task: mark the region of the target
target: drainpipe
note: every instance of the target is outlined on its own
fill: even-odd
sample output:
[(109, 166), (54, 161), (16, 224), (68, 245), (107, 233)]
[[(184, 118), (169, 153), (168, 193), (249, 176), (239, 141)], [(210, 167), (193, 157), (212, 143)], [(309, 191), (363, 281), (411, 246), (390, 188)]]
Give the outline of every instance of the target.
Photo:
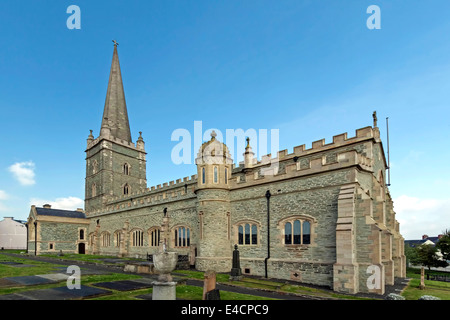
[(35, 233), (35, 256), (37, 256), (37, 221), (35, 221), (34, 223), (35, 231), (34, 229)]
[(267, 256), (264, 261), (265, 265), (265, 278), (268, 278), (268, 260), (270, 257), (270, 200), (271, 194), (269, 190), (267, 190), (265, 196), (267, 200)]

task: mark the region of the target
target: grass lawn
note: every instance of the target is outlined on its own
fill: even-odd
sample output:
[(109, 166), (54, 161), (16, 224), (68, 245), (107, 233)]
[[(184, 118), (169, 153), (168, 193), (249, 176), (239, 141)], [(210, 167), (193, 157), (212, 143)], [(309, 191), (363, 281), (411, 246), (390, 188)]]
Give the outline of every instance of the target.
[[(429, 295), (437, 297), (443, 300), (450, 300), (450, 283), (448, 282), (426, 280), (426, 274), (425, 277), (425, 289), (423, 290), (419, 289), (420, 283), (420, 269), (408, 268), (407, 271), (407, 277), (412, 278), (407, 288), (402, 292), (402, 296), (403, 296), (408, 300), (418, 300), (421, 296), (425, 295)], [(433, 274), (444, 274), (449, 275), (448, 273), (442, 272), (432, 271)], [(426, 269), (426, 273), (428, 272)]]

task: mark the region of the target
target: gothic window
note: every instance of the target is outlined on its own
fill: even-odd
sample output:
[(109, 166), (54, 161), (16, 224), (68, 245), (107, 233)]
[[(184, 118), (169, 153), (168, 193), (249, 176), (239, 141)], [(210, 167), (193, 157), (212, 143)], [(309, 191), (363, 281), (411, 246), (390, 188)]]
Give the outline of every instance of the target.
[(84, 240), (84, 229), (80, 229), (79, 232), (79, 240)]
[(101, 235), (101, 246), (104, 247), (109, 247), (110, 245), (110, 234), (107, 232), (103, 232)]
[(130, 192), (130, 188), (128, 184), (125, 184), (123, 188), (123, 193), (124, 195), (128, 195)]
[(130, 168), (129, 164), (125, 163), (123, 166), (123, 174), (128, 175), (130, 175)]
[(160, 228), (156, 227), (153, 228), (149, 230), (149, 243), (150, 247), (158, 247), (160, 242)]
[(98, 171), (98, 164), (97, 160), (94, 160), (92, 164), (92, 174), (96, 174)]
[(206, 177), (205, 168), (202, 168), (202, 184), (205, 184), (206, 182)]
[(181, 226), (174, 228), (174, 239), (175, 237), (174, 247), (189, 247), (190, 245), (190, 229), (187, 227)]
[(284, 245), (298, 245), (302, 244), (305, 245), (311, 243), (311, 222), (308, 220), (304, 220), (304, 218), (293, 218), (284, 222)]
[(116, 247), (120, 247), (121, 236), (121, 232), (122, 231), (118, 230), (114, 233), (114, 246)]
[(216, 165), (214, 168), (214, 183), (218, 183), (218, 168)]
[(143, 231), (139, 230), (136, 230), (132, 232), (132, 246), (136, 247), (140, 247), (144, 245), (143, 240)]
[(237, 242), (240, 245), (257, 245), (258, 243), (258, 225), (254, 223), (249, 223), (243, 222), (237, 226), (238, 233), (238, 237)]

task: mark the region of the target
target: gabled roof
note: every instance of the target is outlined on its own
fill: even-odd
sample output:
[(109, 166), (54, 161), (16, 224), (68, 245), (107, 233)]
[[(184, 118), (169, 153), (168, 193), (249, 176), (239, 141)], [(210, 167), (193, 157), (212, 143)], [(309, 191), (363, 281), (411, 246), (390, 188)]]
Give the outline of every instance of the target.
[(85, 219), (86, 217), (85, 213), (84, 212), (76, 211), (65, 210), (46, 208), (40, 208), (36, 207), (36, 212), (38, 215), (53, 216), (71, 218), (81, 218)]

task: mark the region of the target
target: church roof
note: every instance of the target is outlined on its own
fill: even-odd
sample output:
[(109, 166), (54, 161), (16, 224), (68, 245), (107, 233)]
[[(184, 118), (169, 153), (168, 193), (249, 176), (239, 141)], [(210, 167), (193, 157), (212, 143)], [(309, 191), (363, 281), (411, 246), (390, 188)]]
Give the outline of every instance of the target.
[(36, 207), (36, 213), (39, 215), (53, 216), (71, 218), (86, 218), (85, 212), (56, 209), (46, 208), (40, 208)]
[(107, 91), (101, 128), (101, 134), (110, 135), (114, 137), (128, 142), (132, 142), (131, 134), (124, 91), (118, 55), (117, 46), (118, 45), (114, 40), (114, 49)]

